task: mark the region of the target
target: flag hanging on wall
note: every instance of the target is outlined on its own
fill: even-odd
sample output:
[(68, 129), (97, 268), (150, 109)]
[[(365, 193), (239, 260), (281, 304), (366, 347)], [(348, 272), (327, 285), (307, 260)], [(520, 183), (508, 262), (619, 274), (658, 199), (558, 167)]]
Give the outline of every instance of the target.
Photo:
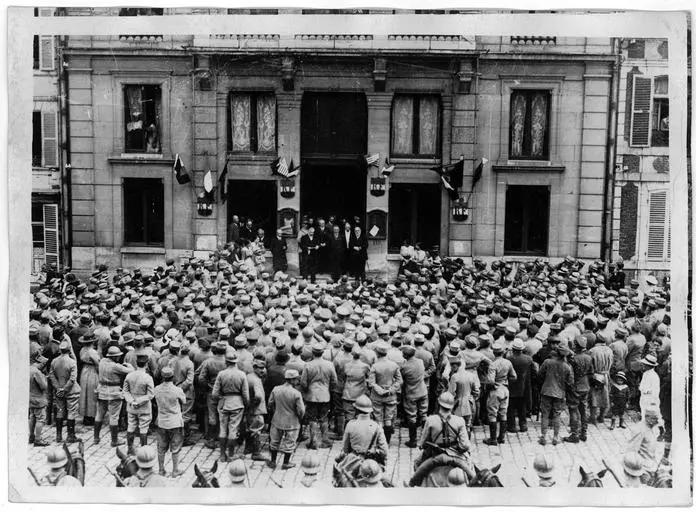
[(279, 157), (270, 164), (271, 168), (272, 174), (276, 175), (280, 175), (287, 178), (289, 173), (288, 165), (285, 159)]
[(179, 155), (180, 154), (176, 154), (174, 163), (173, 167), (173, 171), (175, 174), (176, 179), (179, 184), (184, 184), (188, 183), (192, 180), (189, 175), (186, 171), (185, 167)]
[(445, 166), (440, 165), (440, 166), (431, 167), (430, 169), (436, 172), (440, 175), (442, 184), (448, 191), (451, 199), (455, 200), (459, 198), (458, 191), (462, 186), (463, 180), (463, 174), (464, 162), (462, 158), (460, 160), (452, 164)]
[(298, 175), (300, 170), (300, 166), (295, 167), (294, 164), (293, 160), (291, 159), (290, 165), (288, 171), (288, 175), (287, 173), (286, 178), (292, 178)]
[(206, 174), (205, 173), (203, 183), (205, 193), (210, 195), (213, 190), (213, 185), (212, 174), (211, 170), (208, 170)]
[(220, 175), (218, 180), (220, 193), (220, 197), (221, 203), (225, 202), (227, 198), (227, 183), (228, 165), (228, 161), (226, 161), (223, 170)]
[(479, 162), (474, 171), (472, 179), (472, 185), (471, 187), (472, 191), (479, 180), (481, 179), (484, 167), (488, 162), (488, 158), (482, 157)]
[(389, 177), (393, 171), (395, 166), (393, 165), (388, 165), (390, 166), (386, 167), (383, 166), (380, 172), (381, 176), (384, 177)]
[(365, 160), (368, 166), (374, 166), (378, 167), (379, 164), (380, 154), (378, 153), (374, 154), (365, 156)]

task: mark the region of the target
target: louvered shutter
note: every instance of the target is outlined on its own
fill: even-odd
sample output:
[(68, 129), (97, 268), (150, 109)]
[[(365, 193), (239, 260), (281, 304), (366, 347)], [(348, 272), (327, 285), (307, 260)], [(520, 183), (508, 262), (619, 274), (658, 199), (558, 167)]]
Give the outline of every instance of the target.
[(668, 230), (667, 191), (656, 191), (649, 194), (649, 204), (647, 252), (647, 260), (663, 260), (668, 251), (665, 251), (665, 242), (668, 241), (666, 234)]
[(45, 36), (40, 36), (39, 61), (39, 66), (40, 70), (53, 70), (55, 66), (55, 53), (54, 36)]
[(49, 17), (54, 16), (54, 13), (55, 9), (53, 8), (39, 8), (39, 16), (42, 17)]
[(44, 240), (44, 258), (47, 265), (54, 263), (60, 267), (60, 259), (59, 240), (58, 227), (59, 223), (58, 214), (58, 205), (54, 204), (43, 204)]
[(57, 115), (53, 112), (42, 112), (42, 149), (43, 167), (53, 167), (57, 166), (58, 157), (57, 156)]
[(633, 91), (630, 145), (634, 147), (648, 147), (650, 138), (651, 102), (652, 104), (652, 79), (634, 75), (633, 80)]

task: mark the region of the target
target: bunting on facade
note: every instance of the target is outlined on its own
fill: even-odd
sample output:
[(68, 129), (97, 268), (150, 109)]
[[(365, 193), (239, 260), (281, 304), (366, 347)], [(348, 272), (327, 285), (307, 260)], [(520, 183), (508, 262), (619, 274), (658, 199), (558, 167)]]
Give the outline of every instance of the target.
[(180, 154), (176, 154), (175, 159), (173, 166), (173, 170), (176, 179), (179, 184), (184, 184), (188, 183), (192, 180), (189, 175), (186, 171), (185, 167), (179, 155)]
[(279, 175), (289, 179), (294, 177), (299, 174), (300, 166), (295, 167), (292, 159), (289, 166), (285, 158), (283, 157), (279, 157), (272, 161), (270, 165), (272, 174), (275, 175)]
[(462, 186), (463, 182), (463, 174), (464, 162), (462, 158), (458, 162), (444, 166), (440, 165), (440, 166), (431, 167), (430, 170), (437, 172), (440, 176), (442, 185), (447, 189), (452, 200), (457, 200), (459, 197), (459, 190)]
[(299, 165), (295, 167), (294, 162), (292, 159), (291, 160), (287, 176), (285, 177), (290, 178), (292, 178), (298, 175), (300, 170), (300, 166)]
[(365, 160), (368, 167), (372, 166), (379, 167), (379, 164), (380, 154), (378, 153), (374, 154), (365, 156)]
[(389, 165), (386, 167), (383, 166), (380, 172), (381, 176), (386, 178), (390, 176), (393, 171), (395, 167), (394, 165)]
[(227, 183), (228, 165), (229, 161), (226, 161), (223, 170), (220, 175), (218, 181), (218, 187), (220, 191), (220, 199), (221, 203), (225, 203), (227, 196)]
[(488, 163), (488, 159), (484, 157), (481, 157), (478, 164), (474, 170), (472, 181), (471, 190), (473, 193), (473, 190), (478, 181), (481, 179), (484, 167)]
[(212, 171), (208, 170), (204, 176), (203, 184), (204, 190), (206, 194), (211, 194), (213, 190), (213, 186)]

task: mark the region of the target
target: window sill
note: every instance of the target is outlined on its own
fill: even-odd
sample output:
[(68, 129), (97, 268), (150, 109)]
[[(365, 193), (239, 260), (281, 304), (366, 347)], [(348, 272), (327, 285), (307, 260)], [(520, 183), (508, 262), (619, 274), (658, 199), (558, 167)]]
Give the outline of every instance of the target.
[(509, 160), (505, 163), (495, 164), (492, 167), (494, 171), (499, 172), (531, 171), (534, 172), (540, 171), (545, 172), (565, 172), (565, 165), (553, 165), (548, 161), (521, 161)]
[(415, 158), (393, 157), (389, 157), (389, 164), (396, 164), (411, 165), (428, 167), (441, 164), (442, 160), (439, 158)]
[(174, 157), (167, 155), (152, 153), (122, 153), (108, 156), (107, 161), (114, 163), (138, 163), (149, 164), (154, 163), (172, 165), (174, 164)]
[(226, 156), (228, 160), (233, 161), (241, 161), (266, 162), (270, 163), (277, 158), (277, 153), (253, 153), (249, 152), (245, 153), (233, 152), (227, 152)]
[(165, 250), (164, 247), (146, 246), (125, 246), (120, 249), (121, 254), (165, 254)]

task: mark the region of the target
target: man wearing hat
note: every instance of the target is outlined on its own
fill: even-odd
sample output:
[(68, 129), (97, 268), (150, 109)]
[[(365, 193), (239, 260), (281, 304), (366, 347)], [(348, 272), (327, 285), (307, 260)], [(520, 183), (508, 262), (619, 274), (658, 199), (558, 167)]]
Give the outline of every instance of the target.
[(643, 462), (643, 473), (640, 479), (645, 483), (650, 479), (650, 473), (657, 471), (659, 463), (657, 457), (658, 442), (655, 431), (660, 419), (660, 414), (659, 409), (649, 406), (643, 413), (643, 418), (633, 436), (628, 442), (625, 449), (626, 452), (636, 451)]
[(63, 442), (62, 432), (63, 422), (67, 420), (68, 436), (66, 442), (73, 443), (81, 440), (75, 436), (75, 421), (78, 415), (79, 409), (80, 387), (77, 381), (77, 365), (75, 359), (70, 357), (71, 349), (69, 341), (62, 341), (60, 345), (60, 355), (51, 361), (48, 379), (51, 383), (54, 394), (54, 403), (56, 407), (56, 442)]
[(217, 400), (217, 405), (220, 422), (219, 440), (221, 454), (220, 459), (223, 463), (228, 461), (228, 449), (230, 458), (233, 457), (238, 440), (245, 407), (249, 404), (249, 391), (247, 378), (245, 373), (237, 368), (237, 352), (232, 348), (228, 348), (225, 356), (226, 366), (217, 376), (211, 393), (213, 400)]
[(596, 338), (595, 345), (588, 351), (591, 357), (594, 372), (591, 378), (590, 402), (591, 412), (588, 422), (590, 424), (603, 423), (605, 414), (610, 405), (609, 398), (609, 376), (611, 368), (613, 364), (613, 354), (610, 347), (608, 347), (606, 337), (599, 332)]
[(253, 372), (248, 374), (247, 378), (249, 390), (249, 403), (246, 418), (247, 437), (246, 442), (248, 450), (252, 453), (252, 460), (259, 461), (263, 461), (268, 460), (260, 453), (261, 445), (260, 435), (264, 428), (264, 418), (267, 413), (264, 385), (264, 381), (266, 377), (266, 364), (264, 360), (256, 358), (253, 362)]
[(400, 369), (403, 381), (402, 395), (403, 403), (404, 415), (409, 432), (409, 441), (406, 442), (406, 446), (414, 449), (417, 445), (416, 435), (418, 426), (424, 422), (428, 409), (428, 390), (425, 384), (425, 368), (422, 360), (415, 357), (416, 349), (411, 345), (404, 345), (402, 350), (404, 361)]
[(170, 366), (165, 366), (161, 372), (162, 383), (155, 387), (154, 394), (158, 409), (157, 420), (157, 455), (159, 466), (159, 474), (163, 476), (166, 474), (164, 464), (167, 451), (171, 451), (173, 467), (172, 477), (176, 477), (182, 474), (178, 467), (178, 458), (183, 442), (183, 426), (182, 407), (186, 400), (186, 396), (179, 386), (174, 385), (174, 372)]
[(343, 439), (343, 448), (341, 454), (336, 458), (336, 462), (340, 462), (348, 453), (354, 453), (365, 458), (373, 459), (379, 463), (382, 467), (386, 466), (388, 450), (388, 445), (382, 427), (370, 417), (372, 410), (372, 402), (365, 394), (356, 399), (354, 406), (357, 414), (356, 418), (348, 422), (345, 429)]
[(43, 447), (49, 445), (42, 440), (42, 433), (46, 420), (46, 407), (48, 402), (47, 398), (48, 382), (43, 372), (47, 359), (42, 356), (40, 348), (36, 347), (30, 352), (29, 391), (29, 443), (37, 447)]
[(178, 353), (171, 362), (171, 366), (174, 372), (174, 383), (181, 388), (186, 397), (186, 402), (182, 408), (182, 413), (184, 424), (184, 437), (183, 446), (189, 446), (195, 444), (191, 438), (191, 424), (194, 419), (194, 402), (195, 398), (194, 379), (194, 375), (195, 371), (193, 362), (189, 356), (190, 346), (189, 341), (183, 341)]
[(359, 481), (361, 487), (370, 488), (379, 488), (384, 487), (382, 480), (383, 469), (375, 460), (367, 459), (361, 463), (359, 470)]
[(570, 419), (570, 428), (571, 434), (563, 439), (566, 442), (576, 443), (587, 440), (587, 416), (589, 412), (589, 405), (588, 401), (590, 389), (590, 379), (594, 372), (592, 358), (586, 350), (587, 340), (584, 336), (578, 335), (574, 341), (574, 353), (570, 359), (570, 365), (573, 371), (574, 385), (567, 389), (567, 402)]
[(127, 445), (129, 454), (134, 454), (134, 441), (137, 430), (139, 434), (140, 446), (147, 445), (147, 435), (152, 418), (152, 406), (151, 401), (154, 397), (154, 380), (146, 371), (149, 360), (148, 354), (142, 353), (136, 356), (136, 370), (126, 375), (123, 387), (124, 398), (127, 406)]
[(552, 487), (556, 484), (554, 477), (554, 463), (552, 455), (544, 452), (540, 452), (535, 457), (533, 463), (533, 467), (539, 479), (539, 487)]
[(247, 470), (246, 465), (243, 459), (239, 458), (232, 461), (229, 466), (230, 483), (229, 487), (236, 488), (247, 488), (246, 482), (248, 478)]
[(574, 385), (573, 371), (564, 358), (572, 353), (566, 343), (562, 341), (552, 353), (552, 357), (544, 361), (539, 370), (539, 378), (542, 383), (540, 407), (541, 411), (541, 435), (539, 439), (539, 444), (546, 445), (546, 435), (550, 422), (553, 429), (553, 438), (552, 443), (555, 447), (559, 442), (560, 424), (560, 416), (565, 406), (567, 391)]
[(50, 469), (49, 473), (43, 477), (39, 483), (40, 486), (75, 487), (83, 487), (78, 479), (68, 474), (67, 471), (68, 458), (63, 446), (56, 446), (48, 449), (47, 454), (47, 462)]
[(658, 364), (655, 355), (651, 354), (647, 354), (640, 362), (643, 368), (643, 372), (639, 387), (640, 398), (639, 402), (641, 413), (641, 417), (644, 418), (644, 411), (649, 407), (659, 410), (660, 406), (660, 379), (655, 370)]
[(383, 428), (387, 438), (390, 438), (394, 430), (393, 426), (397, 405), (397, 393), (401, 390), (403, 379), (398, 365), (386, 357), (388, 350), (387, 343), (379, 342), (374, 347), (377, 357), (375, 362), (370, 369), (368, 380), (368, 387), (371, 392), (370, 396), (374, 409), (374, 418)]
[(331, 396), (331, 391), (337, 387), (337, 378), (335, 369), (332, 363), (323, 359), (324, 349), (324, 343), (314, 342), (311, 348), (313, 359), (306, 364), (301, 374), (300, 385), (304, 393), (304, 400), (306, 404), (309, 433), (308, 448), (331, 448), (332, 444), (328, 439), (328, 418)]
[(627, 349), (625, 360), (627, 375), (627, 381), (631, 394), (631, 401), (633, 405), (638, 405), (640, 397), (639, 394), (639, 385), (642, 375), (643, 368), (641, 360), (647, 343), (645, 335), (641, 332), (643, 327), (642, 322), (636, 321), (631, 326), (631, 333), (626, 341)]
[(225, 355), (227, 344), (223, 342), (219, 341), (213, 344), (211, 350), (213, 355), (201, 364), (199, 375), (199, 383), (205, 390), (205, 396), (207, 411), (207, 425), (205, 446), (210, 449), (214, 449), (216, 445), (219, 421), (217, 407), (217, 401), (212, 398), (212, 390), (218, 374), (226, 368)]
[(305, 407), (302, 395), (296, 388), (299, 382), (300, 376), (296, 369), (286, 369), (285, 374), (285, 383), (274, 388), (269, 395), (268, 407), (272, 414), (270, 429), (270, 458), (267, 462), (268, 467), (275, 468), (278, 452), (283, 453), (283, 469), (289, 469), (295, 466), (290, 461), (292, 454), (296, 448), (301, 423), (305, 413)]
[(624, 417), (629, 396), (629, 390), (627, 385), (625, 372), (621, 371), (616, 372), (611, 380), (610, 396), (612, 419), (609, 429), (612, 430), (616, 427), (617, 419), (619, 428), (626, 428)]
[(524, 341), (516, 337), (511, 345), (511, 353), (508, 357), (517, 376), (514, 381), (509, 382), (509, 390), (510, 396), (509, 400), (510, 410), (508, 415), (507, 430), (514, 433), (518, 431), (515, 422), (516, 417), (519, 424), (519, 432), (527, 432), (527, 411), (532, 399), (532, 382), (536, 377), (536, 371), (532, 357), (524, 353), (525, 345)]
[(490, 438), (484, 439), (483, 443), (493, 446), (505, 442), (505, 434), (507, 427), (507, 411), (509, 404), (509, 391), (508, 387), (510, 382), (514, 381), (518, 378), (512, 363), (504, 357), (506, 349), (502, 342), (496, 342), (492, 347), (494, 358), (488, 367), (487, 378), (490, 389), (486, 402), (487, 413), (489, 425)]
[[(354, 408), (354, 404), (358, 397), (368, 392), (368, 379), (370, 371), (370, 366), (361, 359), (362, 349), (358, 346), (353, 344), (351, 340), (346, 340), (345, 344), (351, 348), (351, 360), (346, 363), (343, 367), (342, 373), (344, 382), (341, 396), (343, 412), (343, 417), (345, 422), (352, 420), (355, 416), (356, 412)], [(387, 444), (390, 440), (390, 436), (385, 433)]]
[[(455, 398), (455, 407), (452, 414), (462, 417), (466, 422), (468, 434), (471, 434), (472, 420), (475, 410), (475, 402), (480, 394), (480, 381), (475, 367), (473, 361), (469, 360), (465, 360), (459, 355), (448, 355), (451, 372), (448, 390)], [(460, 369), (463, 362), (466, 367), (463, 371)]]
[(159, 476), (154, 470), (156, 455), (155, 449), (151, 446), (141, 446), (137, 449), (135, 457), (138, 470), (135, 474), (127, 478), (123, 482), (125, 487), (167, 487), (167, 481), (161, 476), (162, 470)]
[(624, 480), (623, 485), (624, 488), (640, 488), (645, 486), (641, 480), (641, 477), (644, 473), (643, 462), (638, 452), (634, 451), (625, 452), (622, 462)]
[(121, 384), (124, 377), (135, 369), (131, 365), (118, 363), (122, 353), (120, 347), (111, 345), (108, 349), (105, 357), (99, 361), (99, 383), (98, 394), (99, 402), (94, 427), (94, 443), (99, 445), (101, 427), (105, 416), (108, 414), (108, 420), (111, 436), (111, 446), (115, 447), (124, 444), (118, 440), (118, 426), (123, 400), (123, 394)]

